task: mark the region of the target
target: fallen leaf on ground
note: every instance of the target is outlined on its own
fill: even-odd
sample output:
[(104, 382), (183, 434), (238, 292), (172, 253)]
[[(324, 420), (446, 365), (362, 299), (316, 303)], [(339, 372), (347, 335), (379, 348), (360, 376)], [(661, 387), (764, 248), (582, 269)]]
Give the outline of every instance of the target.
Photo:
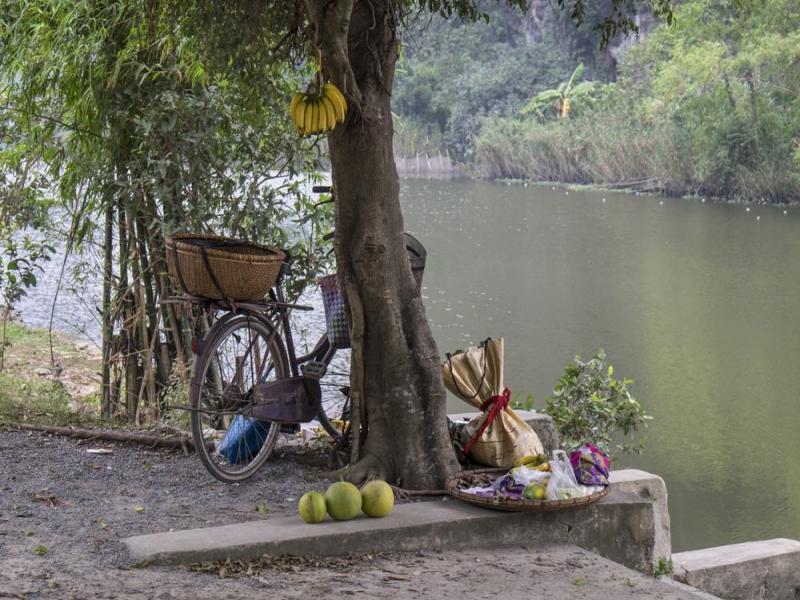
[(577, 586), (581, 586), (586, 585), (587, 581), (587, 579), (585, 578), (578, 578), (572, 583)]
[(106, 455), (113, 454), (113, 451), (111, 449), (101, 448), (91, 448), (86, 450), (87, 453), (93, 454)]
[(41, 490), (43, 491), (35, 492), (32, 496), (32, 501), (40, 502), (48, 504), (52, 507), (56, 506), (58, 502), (57, 496), (53, 493), (46, 490)]
[(256, 510), (259, 514), (263, 515), (267, 515), (269, 513), (269, 509), (266, 504), (261, 503), (263, 504), (259, 504), (256, 506)]
[(135, 512), (140, 513), (144, 512), (144, 507), (140, 506), (135, 506), (134, 509)]
[(33, 552), (37, 555), (42, 556), (46, 554), (47, 554), (48, 550), (46, 546), (42, 545), (38, 545), (34, 548)]

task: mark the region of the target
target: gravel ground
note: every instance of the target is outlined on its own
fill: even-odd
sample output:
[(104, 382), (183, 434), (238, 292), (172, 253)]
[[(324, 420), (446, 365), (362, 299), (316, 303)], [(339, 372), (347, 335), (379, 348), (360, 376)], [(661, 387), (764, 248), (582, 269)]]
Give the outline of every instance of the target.
[[(276, 449), (270, 459), (252, 479), (245, 483), (229, 485), (218, 482), (207, 473), (196, 456), (173, 451), (151, 450), (141, 446), (79, 440), (30, 432), (2, 431), (0, 435), (0, 562), (10, 560), (45, 573), (124, 566), (119, 539), (128, 536), (174, 529), (192, 528), (272, 517), (294, 511), (298, 497), (310, 489), (324, 489), (329, 483), (323, 477), (327, 457), (321, 453), (306, 453), (285, 445)], [(111, 449), (111, 454), (93, 454), (86, 451), (95, 448)], [(3, 577), (9, 574), (0, 572), (0, 597), (4, 588)], [(23, 588), (40, 590), (40, 583)]]
[[(536, 549), (508, 548), (484, 551), (403, 554), (316, 559), (280, 556), (242, 564), (204, 565), (198, 570), (165, 567), (132, 569), (127, 566), (119, 540), (123, 537), (180, 528), (191, 528), (280, 516), (294, 511), (297, 497), (309, 489), (324, 489), (328, 482), (323, 478), (326, 456), (284, 445), (251, 481), (236, 485), (219, 484), (204, 471), (197, 458), (176, 452), (145, 449), (141, 446), (88, 442), (19, 431), (0, 431), (0, 598), (251, 598), (255, 594), (279, 598), (360, 596), (369, 599), (390, 594), (397, 598), (459, 597), (484, 598), (501, 593), (507, 597), (578, 598), (690, 598), (685, 594), (570, 545)], [(88, 448), (109, 448), (113, 453), (105, 455), (87, 453)]]

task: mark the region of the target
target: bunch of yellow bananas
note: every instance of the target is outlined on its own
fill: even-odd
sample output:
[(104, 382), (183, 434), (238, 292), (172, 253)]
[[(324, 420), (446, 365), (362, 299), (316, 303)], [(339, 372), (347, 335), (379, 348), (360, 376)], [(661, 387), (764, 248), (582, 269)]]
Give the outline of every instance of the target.
[(525, 466), (542, 471), (549, 471), (550, 469), (548, 461), (548, 457), (544, 454), (539, 454), (535, 455), (527, 455), (515, 460), (514, 467)]
[(324, 83), (317, 94), (303, 93), (299, 92), (294, 94), (289, 105), (289, 113), (298, 130), (301, 135), (309, 135), (327, 132), (331, 130), (339, 123), (344, 121), (347, 110), (346, 99), (336, 86), (330, 83)]

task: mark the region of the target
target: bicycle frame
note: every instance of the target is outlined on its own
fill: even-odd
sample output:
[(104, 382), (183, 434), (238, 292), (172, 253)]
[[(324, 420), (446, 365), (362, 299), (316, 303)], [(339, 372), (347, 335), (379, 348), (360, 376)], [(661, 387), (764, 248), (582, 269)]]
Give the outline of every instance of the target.
[(310, 361), (321, 361), (328, 365), (336, 350), (330, 346), (327, 333), (323, 333), (311, 351), (298, 357), (297, 354), (289, 318), (289, 311), (293, 308), (298, 308), (302, 310), (313, 310), (308, 307), (287, 303), (284, 296), (282, 285), (283, 277), (288, 275), (288, 266), (286, 262), (275, 285), (269, 292), (271, 302), (267, 304), (273, 309), (272, 315), (277, 316), (276, 322), (267, 317), (275, 331), (282, 330), (292, 376), (301, 376), (300, 366)]

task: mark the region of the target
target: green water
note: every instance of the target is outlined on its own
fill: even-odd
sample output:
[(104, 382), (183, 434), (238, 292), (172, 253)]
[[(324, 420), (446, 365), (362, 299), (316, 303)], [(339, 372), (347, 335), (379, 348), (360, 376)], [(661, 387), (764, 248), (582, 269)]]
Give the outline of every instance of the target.
[[(656, 197), (462, 181), (402, 181), (406, 229), (416, 234), (430, 252), (422, 291), (441, 353), (492, 337), (506, 338), (506, 382), (514, 391), (533, 392), (540, 409), (567, 361), (577, 353), (587, 358), (597, 348), (604, 347), (618, 374), (635, 378), (634, 394), (655, 418), (647, 435), (645, 454), (620, 460), (616, 466), (633, 466), (660, 474), (667, 482), (675, 551), (770, 537), (800, 537), (800, 209), (752, 208)], [(452, 399), (451, 410), (465, 410), (465, 405)]]

